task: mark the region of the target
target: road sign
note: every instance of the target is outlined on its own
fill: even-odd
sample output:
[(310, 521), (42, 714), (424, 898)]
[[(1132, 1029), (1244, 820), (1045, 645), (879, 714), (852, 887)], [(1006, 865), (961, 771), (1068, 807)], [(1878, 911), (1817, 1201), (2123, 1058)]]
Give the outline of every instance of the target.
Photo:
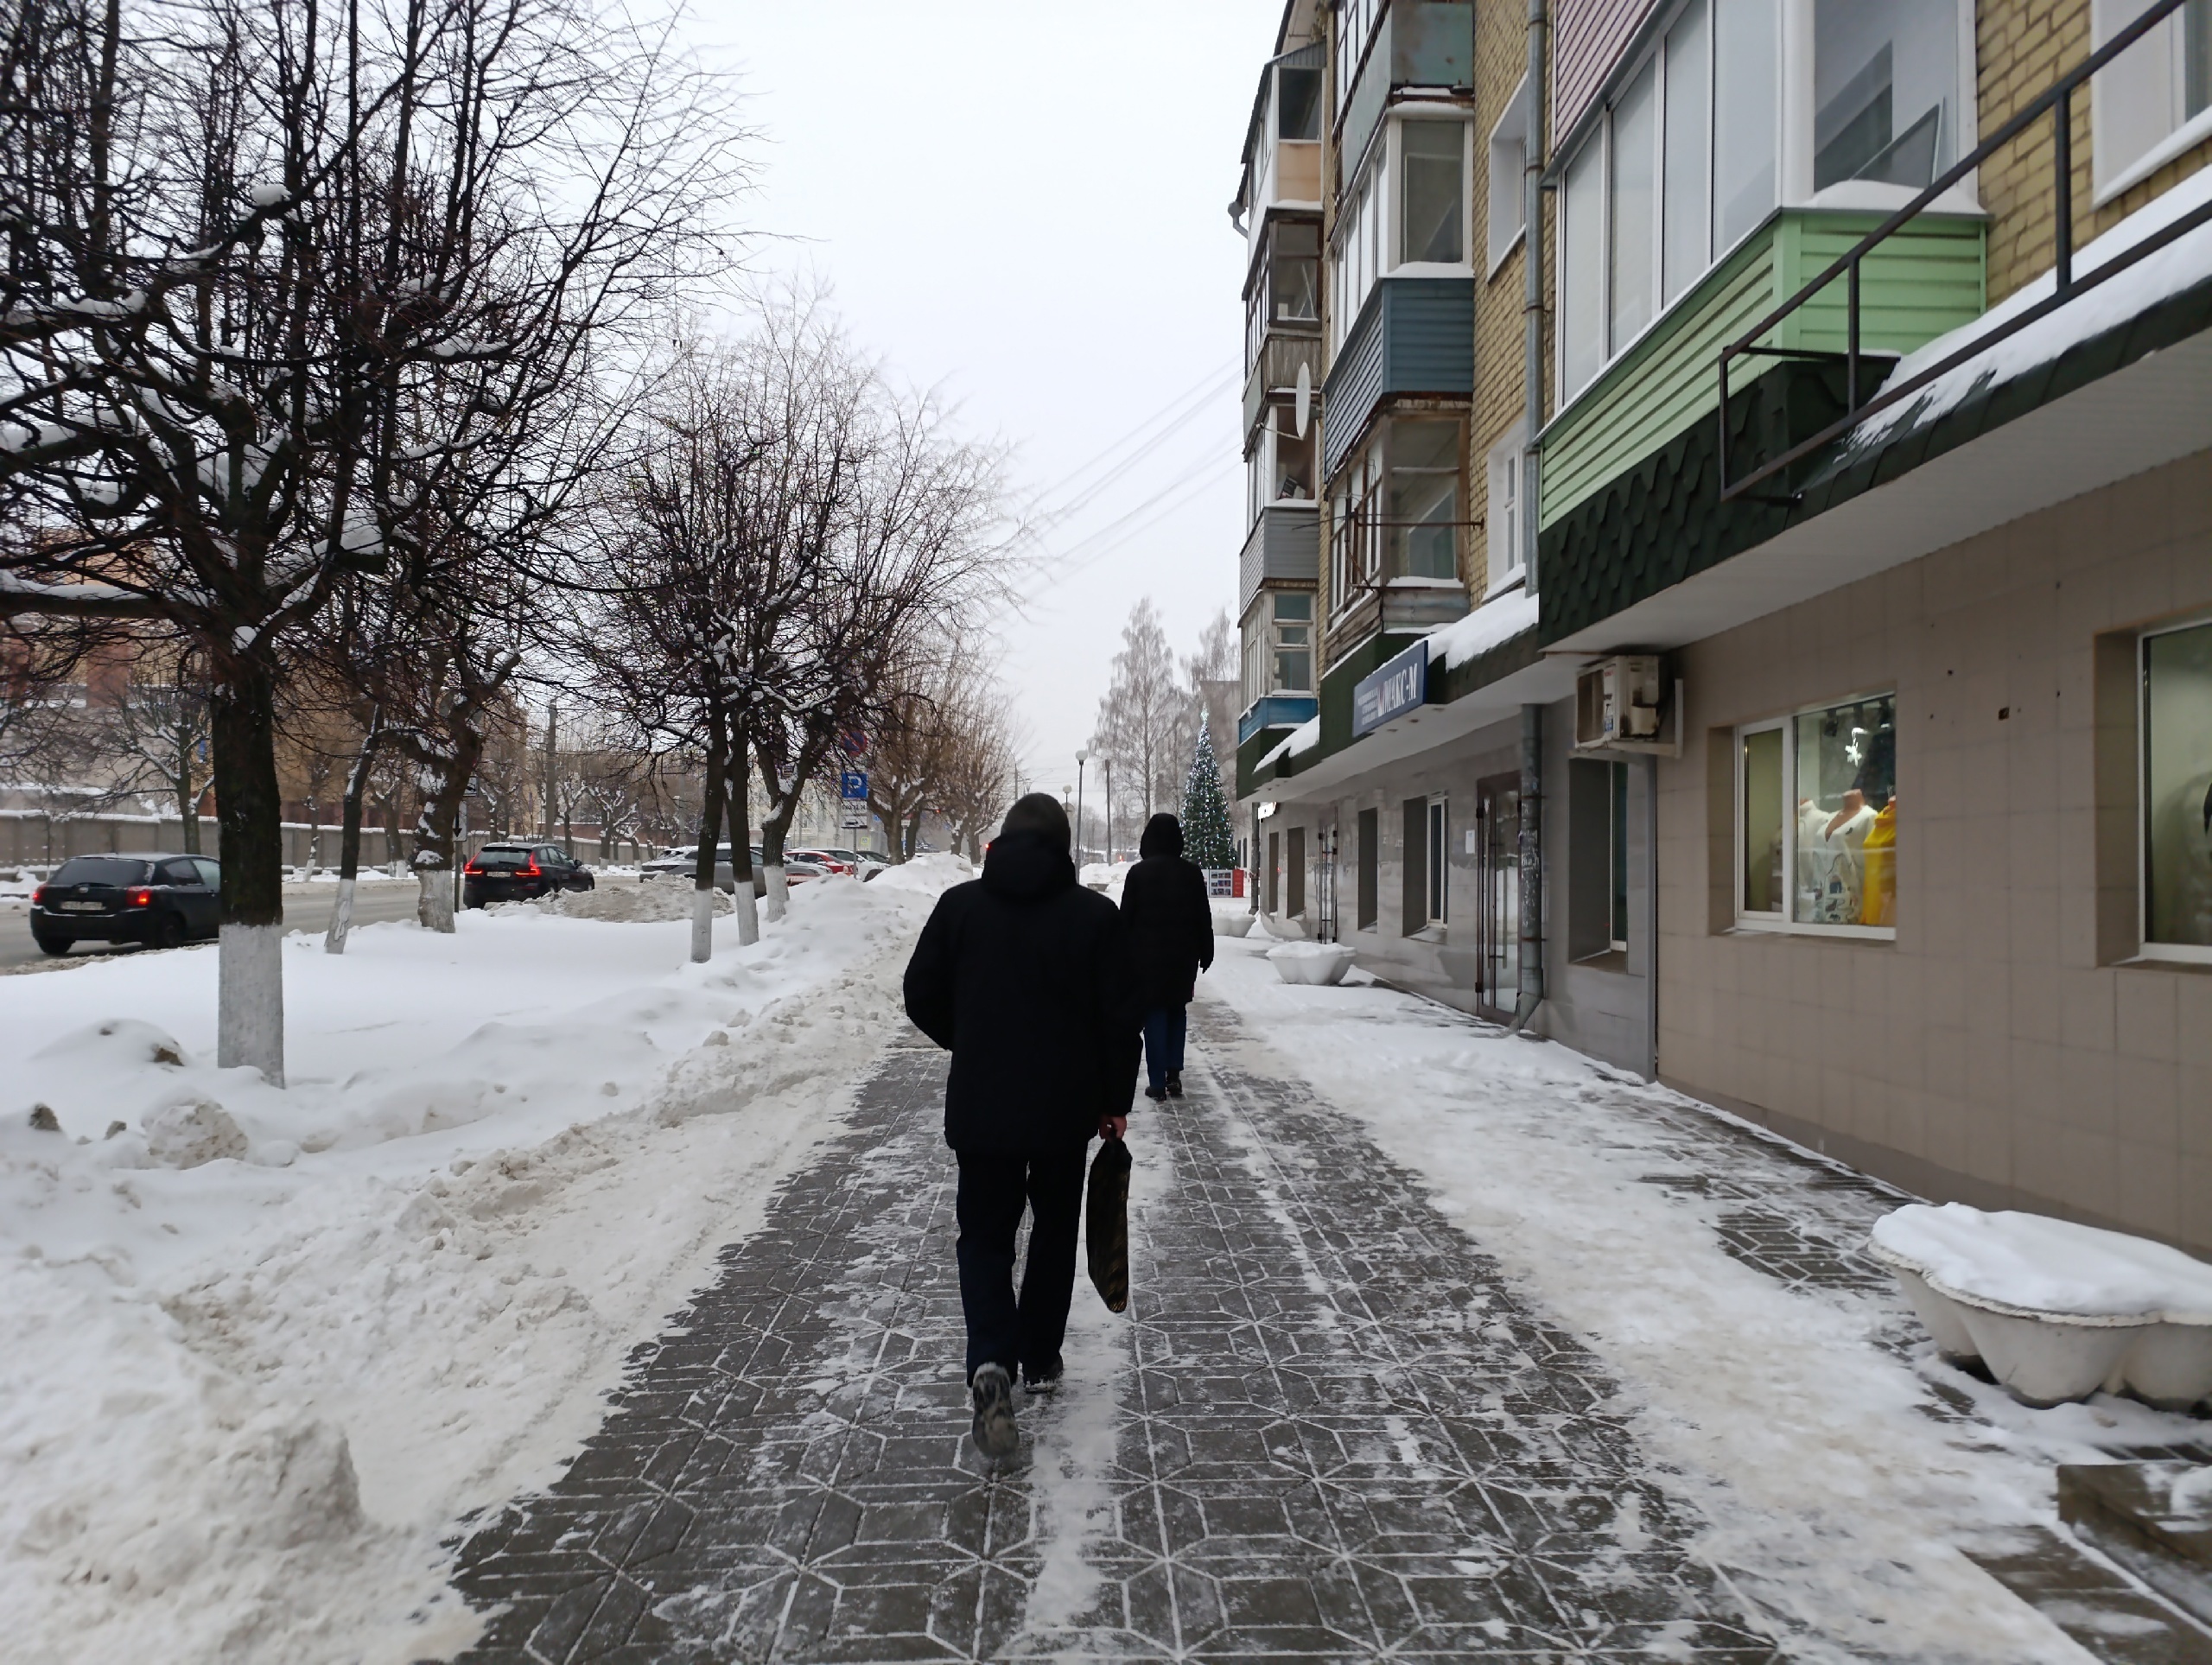
[(841, 772), (841, 797), (846, 800), (865, 800), (868, 794), (868, 778), (864, 772), (850, 770)]
[(868, 747), (866, 735), (861, 731), (853, 730), (844, 734), (842, 740), (842, 747), (849, 755), (857, 757), (863, 755)]
[(848, 801), (842, 811), (840, 823), (841, 829), (866, 831), (870, 827), (871, 818), (863, 801)]

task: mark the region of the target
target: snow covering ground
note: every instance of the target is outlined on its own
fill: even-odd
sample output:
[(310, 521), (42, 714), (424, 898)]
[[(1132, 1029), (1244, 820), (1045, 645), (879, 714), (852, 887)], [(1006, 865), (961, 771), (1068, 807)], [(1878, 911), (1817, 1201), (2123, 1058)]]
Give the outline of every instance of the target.
[[(1843, 1291), (1792, 1289), (1726, 1254), (1715, 1223), (1728, 1204), (1649, 1184), (1643, 1175), (1680, 1170), (1681, 1144), (1648, 1109), (1719, 1114), (1553, 1044), (1521, 1039), (1354, 975), (1340, 988), (1286, 986), (1264, 956), (1273, 944), (1262, 926), (1243, 941), (1217, 937), (1217, 964), (1198, 983), (1199, 1001), (1225, 1001), (1243, 1020), (1234, 1060), (1259, 1074), (1299, 1077), (1365, 1125), (1383, 1152), (1427, 1182), (1438, 1208), (1597, 1352), (1617, 1378), (1643, 1445), (1709, 1524), (1697, 1549), (1808, 1659), (1884, 1658), (2084, 1665), (2086, 1654), (1963, 1555), (1961, 1544), (2029, 1524), (2055, 1524), (2054, 1463), (2110, 1460), (2102, 1446), (2166, 1446), (2201, 1437), (2203, 1425), (2109, 1396), (2037, 1412), (1937, 1362), (1925, 1343), (1910, 1362), (1875, 1344), (1899, 1304)], [(1972, 1395), (1979, 1420), (1938, 1420), (1923, 1373)]]
[(574, 917), (644, 909), (638, 886), (461, 917), (449, 937), (398, 923), (358, 927), (342, 958), (305, 933), (285, 941), (289, 1088), (213, 1065), (214, 949), (89, 963), (71, 977), (10, 979), (0, 1007), (0, 1595), (12, 1661), (402, 1661), (453, 1649), (475, 1630), (443, 1595), (442, 1540), (462, 1516), (546, 1480), (595, 1425), (626, 1353), (710, 1274), (714, 1251), (755, 1229), (770, 1192), (841, 1120), (849, 1087), (896, 1026), (899, 971), (930, 902), (965, 866), (934, 856), (861, 884), (804, 886), (761, 943), (741, 950), (724, 917), (709, 964), (685, 964), (688, 926)]

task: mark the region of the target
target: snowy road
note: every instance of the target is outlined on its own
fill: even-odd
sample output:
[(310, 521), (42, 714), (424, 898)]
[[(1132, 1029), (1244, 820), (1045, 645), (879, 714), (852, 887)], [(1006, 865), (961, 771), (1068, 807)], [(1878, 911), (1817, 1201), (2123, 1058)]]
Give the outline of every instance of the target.
[[(0, 970), (34, 965), (61, 967), (91, 956), (143, 950), (85, 944), (60, 960), (43, 954), (31, 937), (28, 910), (20, 905), (0, 905)], [(417, 888), (413, 883), (364, 883), (357, 893), (353, 918), (359, 925), (412, 918), (416, 910)], [(286, 885), (284, 893), (287, 924), (294, 931), (320, 931), (327, 927), (334, 901), (334, 884)]]

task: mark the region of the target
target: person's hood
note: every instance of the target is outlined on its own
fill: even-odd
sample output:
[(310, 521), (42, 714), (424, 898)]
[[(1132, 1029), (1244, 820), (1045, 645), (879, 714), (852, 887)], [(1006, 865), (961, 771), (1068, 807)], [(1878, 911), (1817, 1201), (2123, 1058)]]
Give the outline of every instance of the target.
[(993, 842), (986, 854), (981, 883), (992, 893), (1015, 901), (1036, 901), (1077, 885), (1077, 874), (1068, 851), (1045, 833), (1026, 830), (1003, 834)]
[(1172, 814), (1161, 813), (1153, 816), (1147, 823), (1141, 837), (1139, 854), (1141, 858), (1181, 856), (1185, 847), (1183, 833), (1177, 819)]

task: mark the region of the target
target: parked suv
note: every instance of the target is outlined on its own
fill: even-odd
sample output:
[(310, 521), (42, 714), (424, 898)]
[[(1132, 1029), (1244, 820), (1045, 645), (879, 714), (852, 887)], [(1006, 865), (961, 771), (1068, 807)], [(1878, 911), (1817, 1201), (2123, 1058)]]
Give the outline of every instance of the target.
[(532, 899), (563, 890), (586, 891), (596, 888), (592, 871), (553, 845), (486, 844), (463, 868), (463, 901), (466, 907), (479, 908), (492, 901)]
[(67, 860), (31, 896), (31, 931), (39, 948), (48, 955), (64, 955), (79, 940), (141, 944), (156, 948), (175, 947), (190, 939), (214, 937), (219, 930), (219, 867), (213, 859), (180, 855), (84, 855)]

